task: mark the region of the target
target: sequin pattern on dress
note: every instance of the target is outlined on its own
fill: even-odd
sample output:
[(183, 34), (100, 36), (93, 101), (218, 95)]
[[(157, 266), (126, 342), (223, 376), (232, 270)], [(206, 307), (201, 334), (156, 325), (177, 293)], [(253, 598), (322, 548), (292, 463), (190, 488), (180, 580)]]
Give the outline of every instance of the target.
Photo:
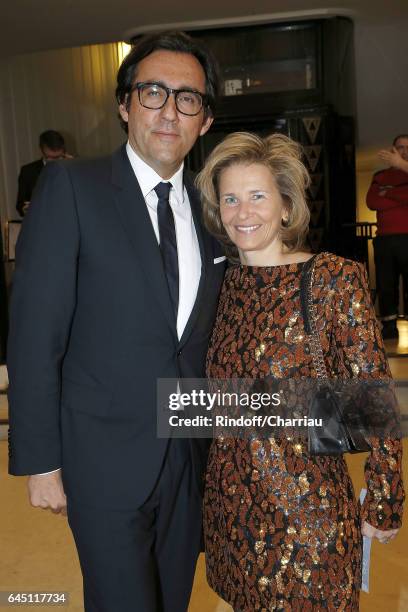
[[(312, 457), (302, 443), (288, 438), (263, 440), (215, 439), (211, 446), (206, 482), (204, 505), (204, 526), (208, 580), (213, 589), (238, 612), (279, 610), (291, 612), (300, 611), (340, 610), (349, 612), (358, 610), (359, 587), (361, 572), (361, 545), (360, 524), (363, 519), (380, 529), (400, 528), (404, 495), (401, 472), (401, 443), (396, 440), (376, 441), (366, 463), (365, 471), (368, 493), (362, 509), (356, 501), (344, 457)], [(207, 360), (207, 375), (212, 378), (243, 378), (316, 376), (300, 310), (299, 285), (302, 263), (263, 268), (236, 266), (227, 271)], [(390, 376), (380, 332), (375, 319), (364, 269), (360, 264), (329, 254), (317, 256), (313, 297), (318, 316), (318, 325), (328, 372), (341, 377), (386, 377)]]

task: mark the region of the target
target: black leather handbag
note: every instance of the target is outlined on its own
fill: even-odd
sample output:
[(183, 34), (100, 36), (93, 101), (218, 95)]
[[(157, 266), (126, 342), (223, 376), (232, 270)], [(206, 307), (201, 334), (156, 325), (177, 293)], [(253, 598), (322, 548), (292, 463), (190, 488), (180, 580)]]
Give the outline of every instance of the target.
[(300, 287), (300, 298), (305, 330), (310, 342), (310, 348), (317, 377), (320, 381), (309, 405), (309, 418), (322, 419), (322, 427), (308, 427), (308, 450), (311, 455), (340, 455), (347, 452), (352, 453), (366, 452), (371, 450), (361, 419), (360, 409), (350, 396), (334, 389), (333, 382), (329, 379), (324, 359), (319, 333), (316, 326), (316, 314), (312, 294), (316, 257), (315, 255), (303, 266)]

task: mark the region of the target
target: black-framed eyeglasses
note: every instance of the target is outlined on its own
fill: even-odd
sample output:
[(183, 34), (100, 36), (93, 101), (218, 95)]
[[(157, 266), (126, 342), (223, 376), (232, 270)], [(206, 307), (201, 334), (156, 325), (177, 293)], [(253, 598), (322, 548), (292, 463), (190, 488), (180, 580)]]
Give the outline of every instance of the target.
[(137, 90), (140, 104), (146, 108), (154, 110), (158, 110), (164, 107), (170, 95), (174, 93), (175, 99), (175, 104), (178, 111), (184, 115), (193, 116), (197, 115), (205, 105), (207, 101), (207, 96), (195, 90), (183, 89), (177, 89), (169, 88), (162, 84), (154, 82), (139, 82), (132, 87), (132, 91)]

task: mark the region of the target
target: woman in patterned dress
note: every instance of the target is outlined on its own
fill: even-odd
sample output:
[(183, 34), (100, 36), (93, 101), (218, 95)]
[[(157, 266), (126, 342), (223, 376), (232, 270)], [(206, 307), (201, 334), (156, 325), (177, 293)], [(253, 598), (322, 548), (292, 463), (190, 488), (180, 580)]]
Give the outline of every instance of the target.
[[(358, 611), (361, 576), (362, 534), (386, 543), (395, 537), (401, 523), (404, 494), (401, 471), (401, 441), (394, 439), (375, 440), (364, 467), (368, 493), (362, 506), (356, 501), (344, 456), (312, 456), (306, 446), (288, 437), (262, 439), (216, 438), (211, 445), (206, 481), (204, 512), (207, 575), (210, 586), (238, 612), (277, 610), (304, 612), (326, 610)], [(204, 217), (208, 228), (225, 246), (226, 252), (235, 264), (227, 270), (207, 359), (207, 376), (214, 379), (274, 377), (281, 378), (316, 377), (300, 307), (299, 284), (302, 267), (311, 256), (303, 247), (309, 220), (305, 194), (309, 178), (301, 159), (301, 148), (285, 136), (276, 134), (264, 139), (250, 133), (237, 133), (230, 135), (214, 149), (197, 181), (203, 200)], [(365, 270), (361, 264), (327, 253), (316, 255), (313, 291), (313, 301), (327, 370), (332, 377), (371, 379), (390, 376), (382, 339), (371, 302)]]

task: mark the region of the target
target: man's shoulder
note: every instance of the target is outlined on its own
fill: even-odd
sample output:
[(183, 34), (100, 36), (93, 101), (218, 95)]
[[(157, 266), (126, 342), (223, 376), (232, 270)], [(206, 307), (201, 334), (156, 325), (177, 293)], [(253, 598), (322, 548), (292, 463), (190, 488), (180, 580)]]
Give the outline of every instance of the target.
[(52, 165), (66, 171), (69, 176), (75, 181), (82, 180), (103, 180), (111, 177), (112, 173), (112, 167), (116, 159), (123, 157), (123, 147), (120, 147), (119, 149), (110, 154), (86, 158), (78, 158), (66, 160), (61, 160), (52, 163)]
[(37, 172), (42, 169), (44, 164), (42, 159), (41, 159), (33, 161), (27, 164), (22, 165), (20, 171), (21, 174), (30, 174), (37, 171)]
[(389, 168), (380, 170), (374, 173), (373, 178), (376, 182), (386, 185), (398, 185), (408, 183), (408, 173), (396, 168), (391, 167)]
[(390, 168), (385, 168), (387, 169), (382, 168), (384, 169), (377, 170), (373, 175), (373, 179), (380, 179), (384, 176), (386, 176), (389, 174)]
[(65, 165), (69, 168), (79, 172), (87, 171), (87, 170), (91, 171), (96, 168), (102, 168), (112, 165), (112, 160), (122, 151), (122, 147), (114, 152), (108, 154), (90, 157), (80, 157), (59, 162)]

